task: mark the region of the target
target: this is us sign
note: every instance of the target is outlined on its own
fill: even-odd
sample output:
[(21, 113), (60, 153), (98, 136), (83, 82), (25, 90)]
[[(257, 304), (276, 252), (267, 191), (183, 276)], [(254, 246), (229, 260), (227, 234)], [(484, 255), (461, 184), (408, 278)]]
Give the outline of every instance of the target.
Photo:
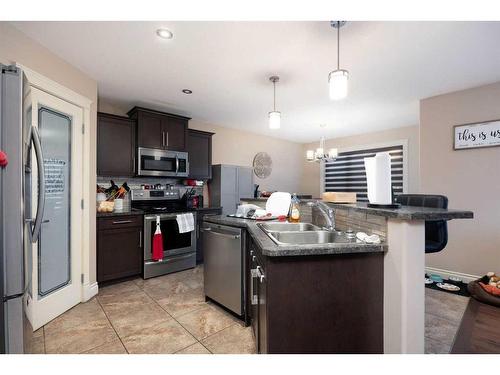
[(467, 124), (454, 126), (454, 150), (487, 147), (500, 146), (500, 120), (486, 122), (469, 124)]

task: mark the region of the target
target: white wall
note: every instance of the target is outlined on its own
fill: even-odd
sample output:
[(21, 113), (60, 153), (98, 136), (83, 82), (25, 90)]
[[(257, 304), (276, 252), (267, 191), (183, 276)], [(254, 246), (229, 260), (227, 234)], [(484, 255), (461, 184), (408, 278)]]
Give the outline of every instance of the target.
[[(419, 127), (417, 125), (376, 132), (356, 135), (326, 140), (325, 147), (327, 149), (334, 147), (340, 150), (357, 146), (373, 145), (379, 143), (402, 140), (408, 140), (408, 193), (417, 193), (419, 190)], [(315, 149), (319, 146), (319, 141), (303, 145), (302, 156), (303, 173), (300, 191), (303, 193), (311, 194), (315, 197), (320, 197), (320, 164), (307, 162), (305, 156), (307, 149)]]

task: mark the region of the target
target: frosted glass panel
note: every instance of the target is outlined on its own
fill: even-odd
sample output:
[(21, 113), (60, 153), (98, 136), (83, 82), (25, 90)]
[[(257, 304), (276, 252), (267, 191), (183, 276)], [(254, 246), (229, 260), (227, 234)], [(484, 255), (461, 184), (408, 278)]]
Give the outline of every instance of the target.
[(70, 209), (71, 193), (70, 189), (71, 173), (71, 118), (65, 115), (41, 106), (38, 116), (38, 124), (44, 161), (45, 183), (46, 196), (43, 220), (48, 222), (43, 222), (38, 245), (38, 277), (39, 295), (44, 296), (66, 285), (71, 282), (70, 263)]

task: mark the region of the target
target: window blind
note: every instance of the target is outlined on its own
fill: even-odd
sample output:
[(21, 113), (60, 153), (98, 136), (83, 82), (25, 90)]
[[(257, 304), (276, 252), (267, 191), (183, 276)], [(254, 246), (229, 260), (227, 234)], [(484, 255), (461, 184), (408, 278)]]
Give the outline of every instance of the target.
[(339, 152), (338, 157), (335, 161), (324, 163), (324, 191), (329, 192), (333, 191), (338, 192), (353, 192), (357, 193), (357, 200), (361, 202), (367, 202), (367, 185), (365, 168), (363, 159), (366, 157), (372, 157), (379, 152), (389, 152), (391, 159), (391, 182), (394, 196), (403, 193), (404, 181), (404, 162), (405, 158), (403, 145), (395, 145), (390, 147), (370, 148), (362, 149), (354, 151)]

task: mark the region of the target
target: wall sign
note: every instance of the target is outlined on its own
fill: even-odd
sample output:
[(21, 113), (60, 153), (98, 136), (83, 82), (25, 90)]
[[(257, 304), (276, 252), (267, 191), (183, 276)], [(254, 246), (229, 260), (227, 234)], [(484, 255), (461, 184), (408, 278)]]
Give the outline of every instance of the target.
[(486, 122), (467, 124), (454, 126), (454, 150), (500, 146), (500, 120), (495, 120)]

